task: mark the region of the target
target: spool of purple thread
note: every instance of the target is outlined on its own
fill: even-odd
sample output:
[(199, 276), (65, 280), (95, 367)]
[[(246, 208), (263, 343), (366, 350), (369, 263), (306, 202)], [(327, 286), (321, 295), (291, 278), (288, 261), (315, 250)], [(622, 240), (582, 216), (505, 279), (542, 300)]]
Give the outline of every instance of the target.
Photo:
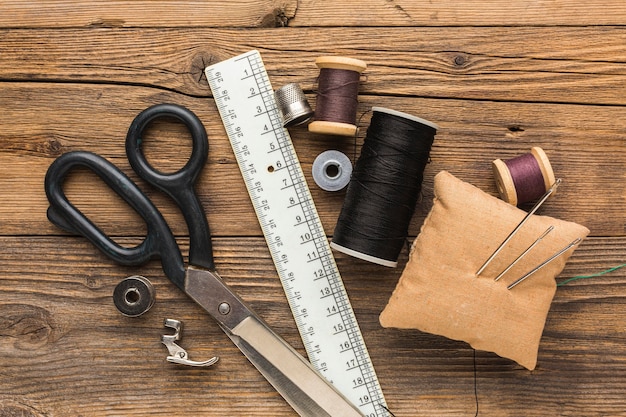
[(320, 69), (320, 74), (318, 78), (318, 86), (314, 121), (308, 125), (309, 132), (333, 135), (348, 136), (355, 136), (357, 132), (356, 120), (360, 75), (367, 67), (366, 63), (357, 59), (345, 57), (323, 56), (316, 59), (316, 64)]
[(504, 161), (498, 158), (492, 162), (492, 166), (496, 181), (496, 183), (501, 199), (513, 205), (521, 205), (539, 199), (556, 181), (550, 162), (542, 148), (538, 147), (532, 147), (530, 153)]

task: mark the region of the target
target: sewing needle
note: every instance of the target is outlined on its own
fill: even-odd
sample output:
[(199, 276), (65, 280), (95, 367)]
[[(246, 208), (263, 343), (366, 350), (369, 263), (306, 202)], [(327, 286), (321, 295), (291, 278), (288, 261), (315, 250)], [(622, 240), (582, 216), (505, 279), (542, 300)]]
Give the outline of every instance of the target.
[(549, 233), (554, 229), (554, 226), (549, 226), (543, 234), (538, 238), (521, 254), (505, 269), (493, 280), (497, 281), (504, 275), (516, 264), (529, 252)]
[(542, 268), (548, 264), (581, 241), (581, 238), (577, 238), (565, 247), (556, 253), (539, 265), (518, 279), (507, 287), (507, 289), (511, 289)]
[(558, 178), (555, 182), (546, 192), (535, 204), (522, 220), (493, 253), (481, 267), (476, 274), (477, 276), (481, 274), (484, 270), (493, 260), (499, 253), (503, 248), (519, 230), (525, 223), (538, 209), (556, 189), (560, 184), (562, 180)]

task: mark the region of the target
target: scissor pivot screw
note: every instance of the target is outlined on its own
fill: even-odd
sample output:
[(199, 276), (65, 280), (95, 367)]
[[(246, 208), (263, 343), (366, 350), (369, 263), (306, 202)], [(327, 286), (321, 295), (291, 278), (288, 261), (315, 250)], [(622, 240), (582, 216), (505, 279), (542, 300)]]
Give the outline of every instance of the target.
[(231, 309), (229, 304), (225, 302), (223, 302), (218, 306), (218, 310), (220, 314), (225, 315), (229, 314)]

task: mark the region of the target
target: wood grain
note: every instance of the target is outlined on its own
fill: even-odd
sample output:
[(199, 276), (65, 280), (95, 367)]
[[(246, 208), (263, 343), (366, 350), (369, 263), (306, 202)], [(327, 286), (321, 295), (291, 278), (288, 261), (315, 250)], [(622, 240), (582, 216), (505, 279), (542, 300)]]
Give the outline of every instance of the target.
[(509, 28), (505, 27), (452, 27), (443, 31), (438, 28), (356, 28), (348, 30), (341, 28), (304, 28), (296, 30), (257, 29), (248, 31), (221, 29), (84, 29), (32, 30), (0, 29), (0, 78), (9, 81), (40, 81), (127, 85), (153, 87), (155, 94), (173, 91), (192, 96), (210, 96), (210, 91), (202, 70), (206, 66), (254, 48), (260, 50), (275, 89), (289, 82), (298, 82), (307, 93), (315, 90), (318, 70), (314, 63), (319, 55), (346, 55), (364, 60), (369, 66), (362, 76), (361, 95), (395, 96), (573, 104), (622, 105), (626, 102), (621, 90), (626, 72), (623, 46), (626, 42), (626, 27), (559, 27), (548, 30), (538, 27)]
[(83, 27), (96, 28), (123, 27), (264, 27), (351, 26), (405, 27), (424, 26), (553, 26), (622, 25), (626, 14), (621, 0), (592, 0), (584, 3), (574, 0), (558, 0), (531, 2), (520, 0), (478, 0), (467, 4), (448, 0), (432, 0), (428, 2), (416, 2), (409, 0), (383, 1), (379, 0), (322, 2), (313, 0), (287, 1), (256, 0), (252, 1), (229, 1), (228, 7), (223, 7), (222, 1), (176, 1), (150, 0), (131, 1), (117, 0), (104, 2), (44, 0), (25, 6), (21, 0), (4, 0), (0, 6), (0, 27)]
[[(529, 152), (531, 146), (541, 146), (546, 152), (557, 175), (565, 182), (541, 213), (584, 224), (596, 235), (621, 235), (624, 231), (626, 212), (614, 201), (626, 198), (621, 181), (626, 171), (626, 154), (620, 151), (626, 126), (619, 107), (429, 99), (379, 96), (360, 98), (361, 125), (368, 126), (371, 106), (383, 106), (417, 115), (440, 124), (426, 174), (422, 200), (412, 226), (412, 235), (417, 233), (432, 201), (432, 177), (441, 170), (446, 170), (492, 194), (497, 195), (491, 164), (495, 158), (507, 159)], [(125, 159), (124, 142), (127, 128), (135, 115), (145, 107), (163, 101), (179, 103), (192, 109), (205, 124), (210, 140), (209, 163), (200, 180), (199, 192), (215, 234), (221, 236), (261, 234), (259, 227), (213, 101), (208, 98), (193, 98), (174, 93), (159, 92), (143, 87), (65, 84), (61, 91), (54, 83), (11, 83), (0, 90), (0, 99), (7, 104), (7, 111), (0, 113), (0, 140), (4, 145), (4, 152), (0, 153), (0, 168), (4, 173), (0, 188), (5, 203), (0, 208), (2, 233), (55, 234), (59, 231), (44, 218), (47, 202), (43, 189), (43, 180), (49, 164), (61, 153), (73, 150), (84, 150), (96, 152), (116, 163), (131, 177), (136, 178)], [(142, 221), (119, 200), (94, 177), (79, 176), (68, 185), (68, 193), (100, 226), (113, 235), (139, 235), (145, 230)], [(164, 169), (180, 167), (191, 143), (181, 126), (164, 124), (152, 133), (157, 153), (151, 160)], [(354, 156), (354, 141), (309, 136), (305, 129), (294, 129), (292, 136), (310, 184), (314, 184), (310, 173), (314, 157), (331, 146)], [(342, 193), (328, 193), (313, 187), (326, 231), (331, 236), (342, 202)], [(184, 224), (174, 206), (164, 197), (143, 186), (171, 220), (176, 234), (186, 235)], [(85, 196), (75, 191), (86, 187), (100, 190)], [(22, 168), (27, 160), (30, 174), (24, 177)], [(365, 132), (363, 128), (356, 143), (361, 144)], [(36, 104), (30, 104), (36, 95)]]
[[(296, 127), (290, 131), (327, 235), (331, 236), (345, 195), (325, 192), (314, 186), (309, 170), (316, 155), (332, 147), (357, 158), (374, 106), (384, 106), (428, 119), (440, 126), (425, 175), (423, 194), (410, 227), (409, 244), (418, 234), (432, 204), (434, 175), (444, 169), (496, 196), (491, 160), (512, 158), (541, 145), (563, 184), (540, 213), (586, 225), (592, 233), (575, 252), (556, 281), (626, 263), (626, 162), (625, 141), (626, 11), (621, 0), (483, 1), (272, 1), (38, 1), (4, 0), (0, 8), (0, 416), (292, 416), (296, 414), (252, 366), (212, 320), (164, 277), (158, 260), (138, 268), (117, 266), (82, 238), (62, 232), (47, 220), (43, 183), (47, 168), (57, 156), (72, 150), (88, 150), (103, 155), (136, 180), (124, 155), (124, 137), (133, 117), (152, 103), (172, 102), (184, 105), (199, 115), (209, 134), (209, 161), (197, 188), (212, 228), (217, 268), (223, 277), (280, 334), (300, 352), (305, 352), (202, 71), (205, 66), (255, 48), (260, 51), (274, 87), (298, 81), (314, 107), (318, 55), (347, 55), (367, 61), (359, 95), (359, 133), (355, 140), (328, 138)], [(531, 372), (490, 352), (475, 352), (465, 343), (413, 330), (383, 329), (377, 321), (409, 257), (404, 251), (395, 270), (334, 253), (389, 406), (396, 416), (475, 416), (496, 416), (626, 416), (626, 268), (558, 288), (541, 341), (537, 369)], [(129, 246), (140, 242), (146, 230), (142, 220), (90, 172), (78, 171), (68, 179), (65, 188), (71, 200), (119, 243)], [(178, 123), (160, 122), (152, 124), (144, 139), (149, 160), (164, 170), (181, 167), (190, 151), (188, 133)], [(139, 272), (156, 284), (157, 302), (147, 315), (132, 320), (119, 314), (111, 301), (113, 289), (122, 278)], [(219, 364), (207, 369), (186, 369), (165, 362), (167, 351), (160, 341), (165, 317), (184, 321), (182, 345), (194, 360), (221, 357)], [(180, 214), (166, 197), (139, 183), (168, 219), (185, 254), (189, 236)]]
[[(3, 237), (0, 263), (3, 267), (0, 310), (0, 347), (3, 359), (0, 402), (39, 409), (41, 415), (293, 415), (291, 410), (227, 339), (212, 320), (164, 278), (157, 261), (142, 268), (122, 268), (114, 265), (81, 238), (35, 237)], [(478, 396), (481, 415), (517, 415), (521, 403), (527, 416), (576, 414), (576, 410), (584, 409), (586, 415), (620, 415), (625, 405), (626, 369), (619, 359), (625, 355), (623, 316), (626, 311), (626, 272), (620, 271), (600, 280), (574, 282), (558, 290), (541, 343), (538, 368), (531, 373), (493, 354), (478, 351), (476, 359)], [(391, 409), (398, 415), (473, 415), (473, 351), (466, 344), (415, 331), (380, 329), (376, 319), (394, 287), (400, 271), (376, 266), (338, 254), (336, 258)], [(263, 238), (238, 239), (215, 238), (216, 263), (223, 277), (284, 337), (300, 351), (304, 352)], [(116, 311), (110, 298), (114, 287), (121, 278), (139, 271), (151, 279), (157, 289), (157, 303), (148, 314), (136, 319), (125, 318)], [(159, 342), (160, 335), (169, 332), (161, 326), (165, 317), (181, 318), (186, 326), (181, 343), (194, 358), (222, 357), (217, 366), (202, 370), (180, 368), (165, 362), (166, 350)], [(592, 238), (584, 242), (558, 280), (602, 267), (598, 254), (623, 252), (624, 238)]]

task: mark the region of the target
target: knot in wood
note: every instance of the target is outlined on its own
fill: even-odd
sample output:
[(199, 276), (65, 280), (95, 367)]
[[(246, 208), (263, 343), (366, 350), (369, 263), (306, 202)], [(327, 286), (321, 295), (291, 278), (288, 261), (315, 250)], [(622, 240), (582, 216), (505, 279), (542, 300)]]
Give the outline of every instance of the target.
[(208, 87), (208, 82), (204, 71), (206, 67), (217, 61), (210, 52), (206, 51), (199, 51), (192, 57), (190, 66), (189, 73), (194, 81), (198, 83)]
[(48, 154), (52, 156), (60, 156), (63, 152), (63, 146), (61, 142), (56, 139), (51, 139), (46, 142), (45, 149), (46, 149)]
[(453, 60), (454, 61), (454, 65), (458, 67), (462, 67), (466, 65), (468, 61), (467, 56), (463, 54), (456, 54)]
[(9, 350), (13, 350), (15, 355), (23, 355), (25, 350), (34, 350), (42, 347), (49, 343), (53, 342), (57, 339), (56, 328), (52, 315), (48, 310), (37, 306), (25, 304), (4, 304), (0, 306), (0, 344), (11, 343), (13, 346), (5, 346), (5, 351)]
[(276, 8), (271, 12), (262, 17), (258, 27), (268, 28), (275, 27), (275, 28), (286, 27), (288, 26), (290, 21), (296, 15), (288, 16), (285, 9), (280, 8)]

